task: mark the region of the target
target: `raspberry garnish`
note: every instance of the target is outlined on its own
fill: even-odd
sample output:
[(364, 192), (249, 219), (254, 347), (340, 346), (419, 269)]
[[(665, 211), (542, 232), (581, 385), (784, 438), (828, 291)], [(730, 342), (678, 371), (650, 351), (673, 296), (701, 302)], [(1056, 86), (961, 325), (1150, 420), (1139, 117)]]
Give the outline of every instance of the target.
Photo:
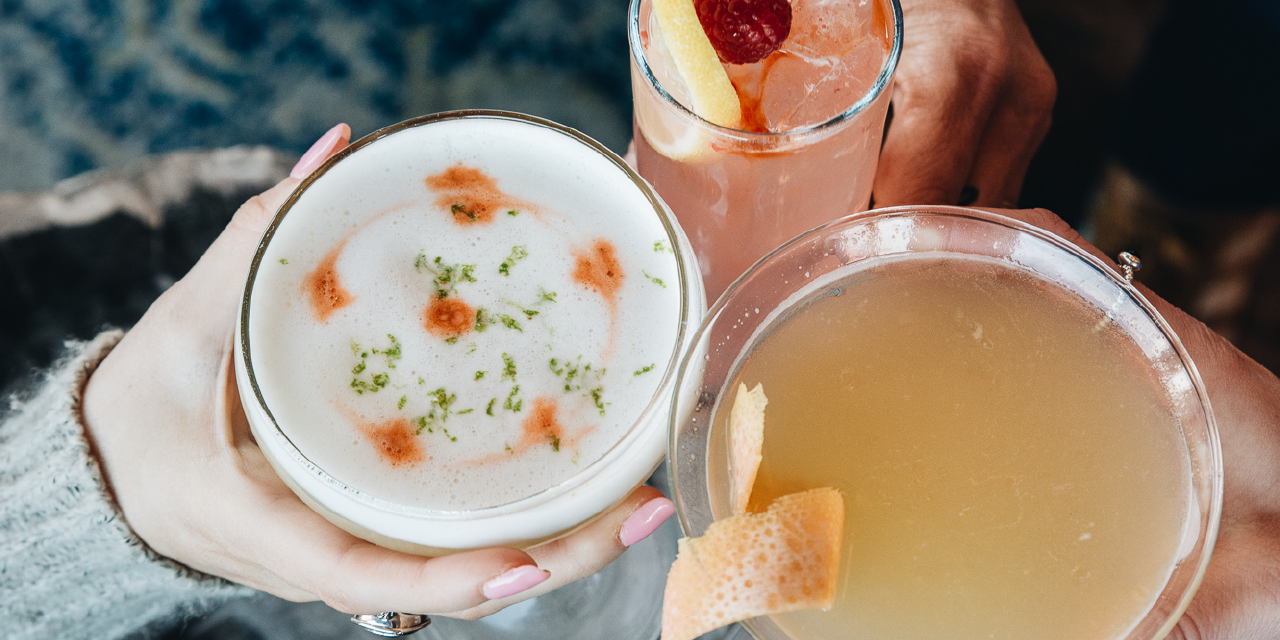
[(694, 0), (696, 12), (704, 30), (722, 62), (733, 64), (744, 64), (753, 63), (763, 59), (780, 47), (789, 34), (792, 18), (792, 11), (788, 0)]

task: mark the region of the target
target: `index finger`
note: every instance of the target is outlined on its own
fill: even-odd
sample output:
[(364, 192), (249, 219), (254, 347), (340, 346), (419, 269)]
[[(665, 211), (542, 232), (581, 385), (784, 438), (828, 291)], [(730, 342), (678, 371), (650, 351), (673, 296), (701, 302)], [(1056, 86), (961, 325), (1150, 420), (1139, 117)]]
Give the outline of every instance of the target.
[(956, 204), (971, 170), (977, 148), (998, 95), (998, 86), (988, 81), (989, 74), (974, 64), (960, 60), (937, 59), (920, 63), (923, 68), (913, 76), (899, 77), (894, 90), (893, 119), (886, 133), (875, 178), (873, 197), (877, 207), (913, 204)]
[[(189, 309), (195, 314), (206, 317), (233, 317), (244, 282), (244, 278), (261, 237), (278, 210), (287, 200), (301, 181), (300, 177), (290, 176), (259, 195), (253, 196), (236, 211), (228, 225), (182, 280), (182, 287), (195, 287), (202, 294), (193, 298), (195, 302), (210, 307), (201, 309)], [(350, 128), (343, 124), (332, 129), (308, 153), (313, 164), (322, 161), (348, 146)]]
[(219, 260), (232, 264), (247, 264), (261, 236), (279, 209), (311, 170), (330, 157), (348, 146), (351, 134), (350, 128), (345, 124), (339, 124), (326, 133), (303, 157), (293, 174), (261, 194), (251, 198), (237, 210), (226, 230), (214, 243), (210, 250)]

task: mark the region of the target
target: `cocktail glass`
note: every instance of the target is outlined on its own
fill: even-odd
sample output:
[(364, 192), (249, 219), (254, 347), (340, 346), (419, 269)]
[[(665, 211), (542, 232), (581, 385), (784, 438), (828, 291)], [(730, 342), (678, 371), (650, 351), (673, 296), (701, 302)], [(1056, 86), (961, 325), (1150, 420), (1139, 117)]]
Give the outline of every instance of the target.
[[(752, 263), (791, 237), (820, 224), (868, 208), (895, 71), (902, 45), (902, 15), (898, 0), (815, 1), (806, 3), (838, 17), (845, 14), (867, 25), (830, 23), (829, 31), (867, 29), (867, 37), (842, 40), (842, 50), (831, 52), (788, 44), (814, 26), (803, 21), (804, 12), (797, 7), (790, 41), (763, 62), (766, 77), (760, 105), (745, 106), (758, 115), (777, 102), (798, 112), (774, 118), (771, 131), (748, 131), (717, 126), (694, 113), (665, 47), (649, 0), (632, 0), (628, 19), (634, 111), (634, 137), (638, 170), (668, 203), (693, 243), (710, 300), (715, 298)], [(768, 84), (773, 77), (779, 81), (776, 90)], [(815, 122), (804, 114), (821, 114)]]
[[(884, 261), (949, 258), (982, 260), (1056, 284), (1081, 304), (1092, 306), (1134, 342), (1138, 369), (1149, 371), (1162, 389), (1182, 434), (1171, 441), (1183, 444), (1191, 476), (1185, 530), (1167, 532), (1176, 561), (1159, 593), (1128, 632), (1095, 640), (1154, 640), (1164, 637), (1187, 607), (1203, 576), (1217, 533), (1222, 501), (1222, 465), (1216, 427), (1205, 389), (1192, 361), (1167, 323), (1131, 284), (1102, 262), (1063, 239), (1026, 224), (988, 212), (952, 207), (901, 207), (853, 215), (807, 232), (768, 255), (737, 280), (709, 311), (681, 367), (669, 447), (674, 499), (684, 535), (701, 536), (713, 522), (731, 515), (726, 417), (735, 392), (729, 387), (763, 336), (778, 325), (774, 322), (819, 296), (859, 296), (858, 284), (845, 276)], [(791, 637), (774, 618), (755, 618), (743, 624), (759, 640), (785, 640)], [(770, 424), (769, 408), (765, 411), (765, 438), (805, 438), (805, 432)], [(956, 564), (983, 563), (982, 557), (956, 558)], [(850, 517), (857, 517), (853, 498), (846, 496)], [(843, 455), (850, 460), (867, 453), (847, 450)], [(934, 574), (923, 579), (937, 583), (946, 577)], [(877, 301), (869, 298), (865, 307), (874, 309)]]
[[(664, 458), (666, 417), (673, 398), (676, 365), (706, 304), (700, 281), (692, 265), (692, 249), (660, 198), (622, 159), (580, 132), (539, 118), (499, 111), (458, 111), (415, 118), (369, 134), (340, 151), (304, 180), (275, 215), (254, 257), (247, 280), (237, 335), (236, 375), (243, 405), (258, 445), (284, 482), (307, 504), (336, 525), (361, 538), (399, 551), (428, 555), (489, 546), (531, 547), (566, 534), (613, 506), (654, 472)], [(274, 374), (275, 386), (267, 384), (262, 358), (275, 347), (257, 335), (292, 302), (271, 299), (269, 270), (308, 269), (295, 253), (291, 264), (281, 245), (300, 251), (318, 243), (332, 244), (334, 234), (351, 220), (378, 217), (370, 212), (399, 210), (422, 196), (420, 166), (430, 166), (441, 154), (465, 158), (478, 166), (499, 165), (512, 176), (537, 175), (534, 192), (583, 195), (573, 204), (595, 201), (589, 208), (556, 210), (556, 215), (615, 216), (627, 210), (650, 218), (660, 238), (643, 240), (673, 255), (676, 277), (661, 285), (677, 292), (670, 298), (678, 309), (669, 314), (674, 341), (656, 364), (657, 388), (618, 441), (596, 460), (587, 460), (565, 480), (513, 501), (480, 508), (450, 510), (406, 505), (373, 494), (317, 462), (299, 444), (299, 435), (314, 425), (278, 421), (282, 399), (279, 381), (308, 374), (307, 369)], [(576, 625), (605, 617), (621, 619), (626, 611), (657, 611), (663, 564), (643, 562), (650, 555), (667, 553), (666, 549), (649, 549), (628, 559), (621, 578), (596, 577), (594, 583), (651, 585), (649, 592), (615, 589), (567, 590), (571, 608), (555, 593), (535, 599), (539, 604), (522, 604), (515, 617), (529, 619), (550, 608), (562, 627), (549, 637), (565, 638)], [(441, 127), (469, 126), (471, 138), (432, 138)], [(469, 628), (451, 631), (453, 637), (485, 637), (478, 622)], [(558, 184), (557, 177), (569, 166), (589, 167), (587, 181), (579, 171)], [(548, 149), (555, 148), (564, 166), (539, 158)], [(581, 189), (596, 189), (598, 196), (585, 197)], [(566, 611), (581, 614), (581, 619), (565, 617)], [(334, 340), (345, 350), (346, 337)], [(645, 619), (656, 626), (656, 615)]]

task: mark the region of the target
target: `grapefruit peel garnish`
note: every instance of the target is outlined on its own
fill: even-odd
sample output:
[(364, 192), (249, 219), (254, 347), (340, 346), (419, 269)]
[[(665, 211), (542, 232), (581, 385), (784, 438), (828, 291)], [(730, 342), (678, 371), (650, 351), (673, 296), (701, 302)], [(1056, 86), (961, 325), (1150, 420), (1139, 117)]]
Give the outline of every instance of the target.
[(652, 8), (664, 36), (667, 47), (676, 65), (676, 70), (685, 82), (692, 102), (691, 110), (701, 118), (719, 126), (737, 129), (741, 128), (742, 116), (738, 96), (704, 30), (694, 7), (693, 0), (653, 0)]
[(829, 609), (835, 601), (845, 504), (837, 489), (821, 488), (779, 497), (765, 512), (737, 514), (713, 523), (701, 537), (679, 539), (677, 558), (668, 575), (664, 594), (661, 637), (665, 640), (690, 640), (724, 625), (754, 617), (807, 609)]
[(731, 511), (736, 514), (746, 512), (753, 486), (762, 458), (764, 431), (764, 412), (768, 401), (760, 383), (749, 391), (744, 383), (740, 383), (730, 412), (728, 428), (730, 444)]

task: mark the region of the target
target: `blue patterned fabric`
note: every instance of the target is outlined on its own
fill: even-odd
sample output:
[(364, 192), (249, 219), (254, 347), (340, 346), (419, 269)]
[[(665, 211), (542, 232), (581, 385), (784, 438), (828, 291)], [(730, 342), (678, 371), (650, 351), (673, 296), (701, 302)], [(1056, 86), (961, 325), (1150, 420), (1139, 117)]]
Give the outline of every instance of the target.
[(298, 155), (334, 123), (347, 121), (357, 136), (411, 116), (458, 108), (502, 108), (543, 116), (582, 130), (616, 150), (623, 150), (630, 136), (630, 100), (625, 25), (626, 0), (150, 0), (0, 0), (0, 157), (0, 191), (46, 189), (58, 180), (93, 168), (122, 166), (143, 155), (178, 150), (261, 143)]

